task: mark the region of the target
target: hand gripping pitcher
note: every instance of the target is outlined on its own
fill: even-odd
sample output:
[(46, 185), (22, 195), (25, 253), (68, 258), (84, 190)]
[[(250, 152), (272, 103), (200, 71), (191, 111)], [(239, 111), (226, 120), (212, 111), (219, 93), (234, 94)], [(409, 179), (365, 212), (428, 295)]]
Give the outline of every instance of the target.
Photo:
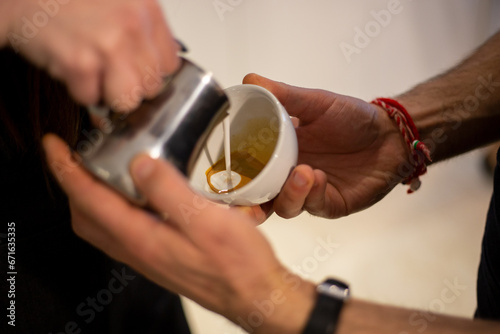
[(214, 80), (211, 73), (207, 73), (186, 59), (181, 58), (181, 65), (175, 73), (163, 79), (163, 86), (159, 94), (153, 99), (144, 100), (136, 110), (113, 121), (113, 130), (108, 134), (104, 134), (102, 140), (95, 141), (90, 148), (79, 154), (85, 167), (93, 174), (137, 205), (142, 206), (146, 205), (146, 199), (138, 192), (133, 183), (129, 170), (130, 161), (139, 153), (146, 153), (155, 158), (162, 158), (170, 162), (188, 177), (191, 173), (197, 158), (211, 130), (226, 117), (229, 106), (228, 99), (223, 90)]

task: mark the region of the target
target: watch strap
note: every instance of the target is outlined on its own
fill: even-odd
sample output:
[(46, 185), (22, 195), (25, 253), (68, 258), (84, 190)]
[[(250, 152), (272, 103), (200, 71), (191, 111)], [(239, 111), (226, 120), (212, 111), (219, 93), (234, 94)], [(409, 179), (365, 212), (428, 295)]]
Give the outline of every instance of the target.
[[(344, 300), (348, 298), (348, 286), (344, 283), (333, 279), (329, 279), (318, 286), (317, 299), (306, 326), (303, 331), (303, 334), (331, 334), (335, 333), (336, 328), (344, 302)], [(332, 294), (329, 290), (329, 286), (334, 287)], [(338, 285), (341, 288), (337, 289)]]

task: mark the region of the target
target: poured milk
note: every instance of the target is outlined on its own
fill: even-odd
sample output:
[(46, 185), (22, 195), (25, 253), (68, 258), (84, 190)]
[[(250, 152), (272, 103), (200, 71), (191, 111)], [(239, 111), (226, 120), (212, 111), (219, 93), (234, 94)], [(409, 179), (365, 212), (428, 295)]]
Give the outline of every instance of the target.
[(258, 175), (261, 170), (263, 169), (265, 164), (260, 161), (248, 152), (244, 151), (239, 151), (231, 152), (230, 141), (230, 120), (228, 116), (223, 122), (224, 142), (223, 140), (224, 150), (224, 157), (218, 161), (206, 171), (207, 181), (212, 191), (220, 194), (230, 192), (245, 185)]
[[(223, 143), (224, 147), (225, 161), (226, 171), (216, 171), (209, 176), (207, 170), (207, 176), (208, 182), (212, 190), (216, 192), (221, 193), (229, 192), (235, 189), (240, 183), (242, 178), (239, 174), (231, 170), (231, 158), (230, 135), (230, 118), (226, 117), (223, 122), (223, 130), (224, 138)], [(213, 171), (213, 165), (211, 169)]]

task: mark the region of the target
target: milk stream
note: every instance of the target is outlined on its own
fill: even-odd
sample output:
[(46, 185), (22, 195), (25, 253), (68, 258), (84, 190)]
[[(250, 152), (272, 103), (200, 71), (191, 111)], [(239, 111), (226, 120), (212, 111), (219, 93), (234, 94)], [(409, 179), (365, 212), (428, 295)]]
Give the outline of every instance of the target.
[(223, 141), (224, 149), (225, 160), (226, 170), (215, 173), (210, 177), (210, 182), (213, 187), (221, 192), (226, 192), (230, 191), (241, 183), (241, 175), (231, 170), (231, 158), (230, 135), (230, 118), (226, 117), (223, 122), (223, 129), (224, 137)]
[(231, 171), (231, 158), (230, 137), (230, 119), (228, 115), (224, 120), (223, 122), (224, 144), (225, 159), (226, 167), (227, 189), (230, 189), (234, 187), (233, 185)]

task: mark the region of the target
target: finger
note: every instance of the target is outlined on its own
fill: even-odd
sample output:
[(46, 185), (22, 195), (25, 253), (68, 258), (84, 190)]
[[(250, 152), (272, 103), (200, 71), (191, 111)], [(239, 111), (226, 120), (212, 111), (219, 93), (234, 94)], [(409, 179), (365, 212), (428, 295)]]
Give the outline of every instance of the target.
[(312, 168), (307, 165), (298, 165), (292, 172), (290, 176), (285, 183), (279, 195), (274, 201), (274, 211), (280, 216), (284, 218), (291, 218), (297, 216), (303, 211), (303, 208), (306, 198), (314, 183), (314, 174)]
[(143, 56), (140, 63), (138, 64), (137, 68), (140, 74), (140, 81), (139, 83), (142, 89), (141, 92), (144, 95), (137, 99), (141, 102), (143, 98), (151, 98), (155, 97), (163, 86), (163, 83), (160, 66), (160, 60), (161, 54), (158, 53), (157, 47), (153, 45), (153, 41), (143, 41)]
[[(262, 204), (260, 206), (262, 211), (265, 215), (265, 219), (268, 219), (274, 212), (274, 199), (270, 201)], [(260, 222), (263, 223), (264, 221)]]
[(328, 216), (329, 212), (327, 212), (326, 205), (326, 190), (328, 182), (326, 174), (320, 170), (314, 170), (314, 183), (305, 201), (304, 205), (304, 209), (310, 213), (317, 216), (323, 217)]
[(92, 105), (98, 103), (101, 93), (101, 85), (102, 65), (101, 61), (95, 52), (91, 49), (86, 47), (77, 49), (72, 60), (61, 61), (62, 65), (66, 64), (65, 77), (61, 78), (67, 83), (69, 93), (79, 102), (84, 105)]
[[(137, 64), (136, 67), (140, 74), (140, 84), (143, 96), (138, 97), (139, 102), (143, 98), (153, 98), (159, 93), (163, 86), (163, 79), (169, 72), (173, 66), (170, 55), (175, 53), (176, 43), (170, 47), (173, 49), (168, 49), (163, 45), (168, 44), (168, 41), (164, 41), (160, 44), (153, 38), (156, 36), (146, 36), (137, 43), (139, 45), (130, 45), (130, 54), (132, 55), (136, 52), (132, 51), (139, 46), (141, 49), (141, 55), (134, 60)], [(164, 29), (168, 29), (163, 25), (159, 28), (150, 27), (155, 29), (161, 30), (162, 34), (165, 35)]]
[(243, 84), (251, 84), (258, 85), (268, 90), (275, 95), (280, 102), (285, 108), (290, 116), (297, 117), (303, 122), (307, 123), (313, 121), (333, 103), (334, 94), (319, 90), (302, 88), (271, 80), (253, 73), (245, 76), (243, 80)]
[[(140, 40), (135, 39), (131, 40), (128, 45), (121, 46), (119, 51), (110, 53), (106, 60), (107, 66), (103, 82), (104, 92), (104, 99), (114, 110), (124, 112), (135, 109), (141, 102), (145, 98), (152, 98), (157, 95), (163, 86), (163, 78), (177, 69), (180, 63), (179, 59), (177, 55), (178, 46), (169, 31), (164, 21), (160, 21), (159, 32), (154, 34), (160, 34), (164, 40), (157, 42), (158, 37), (144, 36)], [(140, 53), (136, 52), (140, 49)]]
[[(74, 195), (80, 195), (85, 197), (92, 193), (92, 197), (99, 201), (101, 209), (113, 205), (113, 198), (109, 199), (101, 193), (92, 191), (92, 181), (89, 176), (80, 172), (78, 162), (73, 160), (67, 145), (57, 137), (49, 134), (43, 138), (43, 144), (45, 151), (48, 165), (54, 175), (57, 179), (60, 185), (67, 194), (70, 200), (70, 205), (72, 216), (72, 225), (74, 230), (77, 235), (104, 251), (111, 256), (117, 257), (118, 255), (115, 249), (112, 235), (108, 230), (96, 224), (82, 224), (81, 221), (89, 221), (89, 213), (92, 212), (89, 205), (83, 204), (87, 202), (84, 198)], [(106, 203), (105, 207), (102, 203)], [(120, 211), (124, 210), (121, 207)]]
[(135, 65), (131, 63), (130, 59), (121, 54), (105, 60), (105, 71), (103, 75), (103, 99), (106, 105), (110, 106), (114, 111), (127, 112), (136, 108), (142, 100), (144, 96), (144, 88), (142, 85), (140, 72)]
[[(119, 196), (112, 190), (96, 180), (88, 174), (72, 156), (68, 146), (61, 139), (54, 135), (48, 134), (43, 139), (43, 144), (46, 154), (47, 162), (52, 172), (56, 177), (60, 185), (69, 197), (73, 200), (73, 204), (82, 209), (90, 208), (94, 202), (107, 203), (92, 209), (96, 216), (99, 216), (113, 223), (119, 224), (119, 220), (132, 212), (133, 208), (128, 202)], [(107, 208), (112, 206), (116, 211), (111, 213)]]
[[(112, 129), (112, 125), (114, 117), (116, 117), (117, 113), (112, 113), (108, 107), (96, 106), (87, 106), (87, 111), (92, 125), (104, 133), (109, 133)], [(118, 115), (123, 116), (123, 113)]]
[(149, 204), (158, 213), (163, 216), (169, 216), (174, 224), (180, 229), (185, 231), (189, 234), (194, 227), (190, 226), (197, 222), (196, 218), (203, 214), (211, 207), (216, 205), (199, 195), (194, 193), (188, 185), (185, 179), (175, 167), (163, 161), (154, 159), (144, 154), (134, 158), (130, 166), (131, 174), (137, 187), (142, 194), (146, 197)]
[(58, 35), (54, 37), (51, 35), (44, 36), (44, 47), (49, 53), (46, 64), (42, 64), (47, 70), (51, 76), (60, 80), (66, 84), (69, 92), (75, 100), (84, 105), (89, 105), (97, 103), (101, 95), (100, 79), (102, 67), (101, 60), (97, 53), (94, 50), (83, 43), (78, 43), (65, 36)]
[(266, 210), (261, 206), (239, 206), (233, 207), (237, 210), (253, 220), (254, 221), (256, 225), (262, 224), (272, 213), (272, 201), (270, 207), (270, 208)]
[[(141, 55), (142, 61), (141, 65), (142, 77), (142, 84), (144, 87), (144, 96), (147, 98), (152, 98), (156, 96), (163, 86), (163, 78), (172, 73), (180, 66), (180, 60), (178, 56), (179, 45), (174, 38), (167, 24), (162, 11), (157, 1), (153, 1), (144, 5), (148, 7), (148, 21), (144, 23), (144, 36), (137, 41), (133, 40), (137, 44), (142, 44), (141, 51)], [(138, 46), (132, 45), (131, 55), (135, 54)]]
[(166, 264), (178, 261), (179, 254), (165, 250), (166, 245), (171, 249), (183, 249), (182, 255), (197, 261), (201, 258), (193, 245), (179, 234), (177, 229), (162, 223), (150, 214), (132, 205), (109, 188), (94, 179), (75, 162), (69, 162), (71, 154), (66, 144), (60, 139), (54, 135), (48, 135), (43, 138), (43, 144), (50, 169), (58, 179), (59, 183), (70, 199), (73, 214), (72, 221), (76, 233), (114, 258), (124, 261), (126, 259), (130, 261), (137, 267), (143, 267), (148, 270), (142, 262), (154, 266), (158, 264)]
[[(56, 177), (60, 185), (63, 189), (70, 199), (73, 207), (78, 208), (79, 211), (87, 214), (92, 213), (93, 217), (106, 222), (105, 229), (109, 233), (119, 238), (121, 236), (127, 236), (126, 230), (127, 222), (134, 219), (138, 220), (143, 217), (139, 217), (142, 213), (110, 189), (90, 176), (86, 171), (82, 169), (78, 162), (72, 159), (68, 146), (60, 139), (54, 135), (46, 135), (43, 139), (43, 144), (46, 154), (47, 162), (52, 172)], [(89, 240), (94, 234), (90, 228), (87, 232), (81, 231)], [(148, 221), (150, 225), (157, 224), (151, 220)], [(144, 226), (144, 224), (131, 224)]]
[(148, 205), (161, 215), (168, 215), (170, 222), (196, 246), (217, 249), (221, 239), (227, 238), (232, 232), (239, 236), (255, 228), (255, 221), (233, 208), (223, 207), (194, 192), (190, 187), (185, 178), (174, 166), (162, 159), (153, 159), (143, 154), (135, 158), (132, 162), (130, 168), (134, 182), (141, 193), (148, 201)]
[(181, 47), (178, 41), (174, 38), (172, 33), (168, 26), (167, 22), (163, 15), (163, 11), (159, 10), (156, 12), (158, 16), (158, 22), (157, 27), (153, 30), (154, 34), (153, 39), (153, 44), (157, 47), (157, 51), (159, 56), (159, 74), (162, 76), (170, 75), (177, 70), (180, 64), (180, 59), (178, 54), (181, 50)]
[[(262, 271), (271, 272), (280, 267), (275, 258), (269, 255), (272, 251), (268, 242), (255, 228), (255, 223), (237, 210), (233, 209), (223, 208), (194, 193), (188, 185), (187, 181), (174, 166), (162, 159), (152, 159), (146, 155), (140, 155), (132, 161), (130, 168), (134, 181), (141, 193), (146, 196), (151, 207), (158, 212), (165, 212), (169, 214), (172, 222), (191, 242), (205, 258), (205, 262), (200, 264), (195, 268), (192, 264), (190, 279), (203, 276), (199, 274), (200, 268), (206, 268), (211, 277), (220, 274), (220, 270), (224, 270), (225, 277), (237, 277), (241, 272), (241, 267), (256, 265), (259, 270), (252, 274), (259, 277)], [(207, 283), (201, 284), (191, 284), (191, 291), (198, 286), (201, 294), (206, 293)], [(181, 282), (182, 275), (173, 276)], [(217, 284), (209, 285), (211, 289), (217, 288)], [(182, 255), (182, 251), (176, 250), (176, 254)], [(172, 276), (171, 270), (163, 270)]]
[(125, 261), (123, 254), (120, 254), (117, 250), (115, 238), (104, 228), (98, 224), (90, 223), (85, 224), (84, 222), (90, 222), (93, 220), (88, 216), (88, 212), (83, 211), (70, 200), (71, 222), (72, 227), (75, 234), (112, 257), (120, 261)]

